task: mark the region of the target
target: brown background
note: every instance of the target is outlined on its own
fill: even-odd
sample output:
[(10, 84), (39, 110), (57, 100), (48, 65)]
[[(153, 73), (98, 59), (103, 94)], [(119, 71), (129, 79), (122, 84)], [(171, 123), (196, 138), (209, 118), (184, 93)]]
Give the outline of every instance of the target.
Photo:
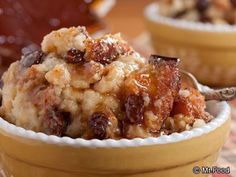
[(143, 18), (144, 10), (145, 6), (150, 3), (154, 1), (155, 0), (116, 0), (116, 3), (112, 10), (111, 10), (105, 18), (109, 28), (112, 33), (120, 32), (129, 37), (135, 37), (143, 31), (145, 30), (144, 17)]

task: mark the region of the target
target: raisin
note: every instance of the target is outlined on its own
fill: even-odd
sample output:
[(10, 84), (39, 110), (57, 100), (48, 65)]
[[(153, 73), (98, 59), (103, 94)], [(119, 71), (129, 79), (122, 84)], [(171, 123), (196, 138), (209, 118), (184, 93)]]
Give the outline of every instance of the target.
[(107, 138), (107, 134), (106, 130), (109, 122), (107, 116), (104, 114), (100, 112), (95, 112), (97, 113), (93, 113), (90, 118), (88, 124), (89, 128), (91, 131), (93, 138), (102, 139), (103, 139)]
[(30, 53), (22, 57), (24, 58), (21, 61), (22, 65), (25, 67), (31, 67), (33, 65), (42, 63), (44, 61), (46, 54), (41, 51), (37, 51)]
[(56, 108), (57, 107), (53, 107), (50, 109), (46, 110), (45, 117), (45, 123), (48, 129), (48, 133), (51, 134), (59, 136), (65, 135), (64, 134), (68, 125), (70, 124), (71, 120), (71, 116), (69, 112), (61, 111)]
[(199, 12), (205, 12), (209, 6), (210, 5), (209, 0), (197, 0), (196, 7)]
[(234, 8), (236, 8), (236, 0), (230, 0), (231, 3)]
[(117, 39), (110, 37), (106, 37), (92, 41), (87, 42), (87, 47), (86, 56), (87, 60), (92, 60), (100, 63), (104, 65), (110, 64), (111, 62), (115, 60), (121, 55), (129, 54), (127, 53), (132, 51), (131, 50), (130, 48), (126, 43), (118, 41)]
[(100, 41), (96, 41), (93, 46), (93, 55), (92, 59), (104, 65), (109, 64), (116, 58), (117, 58), (119, 54), (114, 43), (110, 43), (105, 41), (106, 40), (102, 40)]
[(126, 120), (127, 121), (132, 124), (141, 124), (143, 121), (144, 105), (144, 101), (142, 97), (143, 96), (135, 95), (130, 95), (127, 99), (125, 103)]
[(70, 49), (67, 53), (65, 57), (65, 59), (68, 63), (79, 64), (83, 64), (85, 62), (84, 57), (85, 52), (83, 51), (81, 51), (77, 49), (71, 48), (73, 49)]

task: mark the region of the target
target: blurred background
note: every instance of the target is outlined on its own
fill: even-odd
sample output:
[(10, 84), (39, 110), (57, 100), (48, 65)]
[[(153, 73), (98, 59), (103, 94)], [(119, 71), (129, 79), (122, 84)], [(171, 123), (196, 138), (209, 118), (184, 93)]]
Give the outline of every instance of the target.
[(120, 32), (128, 38), (132, 39), (138, 36), (144, 31), (145, 27), (143, 19), (143, 9), (151, 0), (139, 0), (133, 3), (133, 1), (119, 0), (118, 1), (112, 0), (57, 0), (55, 5), (52, 1), (44, 0), (40, 1), (36, 0), (0, 0), (0, 67), (0, 74), (5, 70), (6, 70), (10, 63), (20, 58), (21, 55), (40, 49), (40, 43), (44, 35), (45, 35), (51, 31), (64, 27), (76, 26), (81, 25), (86, 26), (90, 33), (103, 34), (101, 33), (108, 32), (115, 33)]
[[(222, 39), (227, 39), (224, 45), (215, 48), (211, 46), (207, 46), (208, 51), (200, 49), (193, 45), (192, 48), (185, 46), (178, 48), (184, 42), (174, 44), (174, 43), (167, 44), (160, 40), (164, 40), (165, 30), (161, 32), (158, 28), (160, 24), (153, 24), (150, 20), (147, 26), (147, 21), (144, 16), (144, 8), (155, 0), (74, 0), (57, 0), (53, 1), (45, 0), (0, 0), (0, 74), (7, 69), (10, 63), (20, 58), (21, 54), (26, 54), (34, 50), (38, 50), (43, 36), (53, 30), (63, 27), (85, 25), (91, 34), (100, 35), (105, 32), (114, 33), (121, 32), (124, 38), (128, 40), (142, 55), (147, 56), (154, 52), (166, 55), (171, 55), (181, 57), (183, 63), (187, 62), (188, 65), (182, 65), (182, 67), (194, 73), (202, 83), (212, 86), (236, 86), (236, 44), (234, 39), (230, 35), (220, 34), (216, 35), (212, 33), (200, 34), (207, 38), (211, 36), (210, 41), (222, 41)], [(218, 162), (218, 165), (223, 167), (230, 166), (232, 171), (236, 174), (236, 120), (236, 102), (231, 102), (233, 119), (232, 124), (232, 130), (229, 141), (224, 147)], [(187, 35), (194, 36), (194, 32), (184, 31)], [(171, 35), (165, 37), (171, 41), (175, 32)], [(232, 45), (228, 50), (222, 50), (228, 47), (227, 42)], [(198, 62), (191, 71), (191, 67), (196, 61)], [(226, 0), (221, 0), (218, 2), (226, 2)], [(204, 46), (209, 45), (204, 43), (205, 39), (203, 41)], [(229, 43), (227, 40), (233, 40)], [(225, 56), (223, 60), (221, 55)], [(218, 177), (223, 175), (214, 175)], [(217, 51), (221, 51), (218, 55)], [(218, 49), (223, 46), (223, 49)]]
[(113, 8), (107, 15), (105, 18), (106, 22), (108, 23), (108, 27), (112, 33), (119, 32), (120, 32), (127, 36), (131, 38), (134, 38), (138, 36), (143, 32), (145, 31), (144, 15), (144, 7), (148, 5), (150, 3), (154, 1), (152, 0), (136, 0), (135, 3), (131, 0), (116, 0), (116, 4)]

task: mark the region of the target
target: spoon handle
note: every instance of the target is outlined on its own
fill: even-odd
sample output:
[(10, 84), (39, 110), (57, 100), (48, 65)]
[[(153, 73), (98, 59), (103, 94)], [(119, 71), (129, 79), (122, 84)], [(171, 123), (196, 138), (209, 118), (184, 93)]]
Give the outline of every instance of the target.
[(205, 97), (206, 102), (207, 101), (211, 100), (226, 101), (230, 101), (236, 98), (236, 87), (229, 87), (231, 88), (226, 88), (214, 90), (211, 90), (203, 92), (202, 93)]

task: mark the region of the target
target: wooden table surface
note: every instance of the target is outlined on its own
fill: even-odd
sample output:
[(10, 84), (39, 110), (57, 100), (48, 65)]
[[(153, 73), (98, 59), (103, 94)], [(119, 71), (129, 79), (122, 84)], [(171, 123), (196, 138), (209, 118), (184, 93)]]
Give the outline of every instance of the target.
[(123, 33), (126, 37), (134, 38), (139, 35), (139, 34), (145, 30), (144, 15), (144, 9), (146, 5), (154, 1), (152, 0), (116, 0), (116, 4), (115, 5), (107, 15), (105, 19), (108, 25), (109, 30), (113, 33), (119, 32)]

